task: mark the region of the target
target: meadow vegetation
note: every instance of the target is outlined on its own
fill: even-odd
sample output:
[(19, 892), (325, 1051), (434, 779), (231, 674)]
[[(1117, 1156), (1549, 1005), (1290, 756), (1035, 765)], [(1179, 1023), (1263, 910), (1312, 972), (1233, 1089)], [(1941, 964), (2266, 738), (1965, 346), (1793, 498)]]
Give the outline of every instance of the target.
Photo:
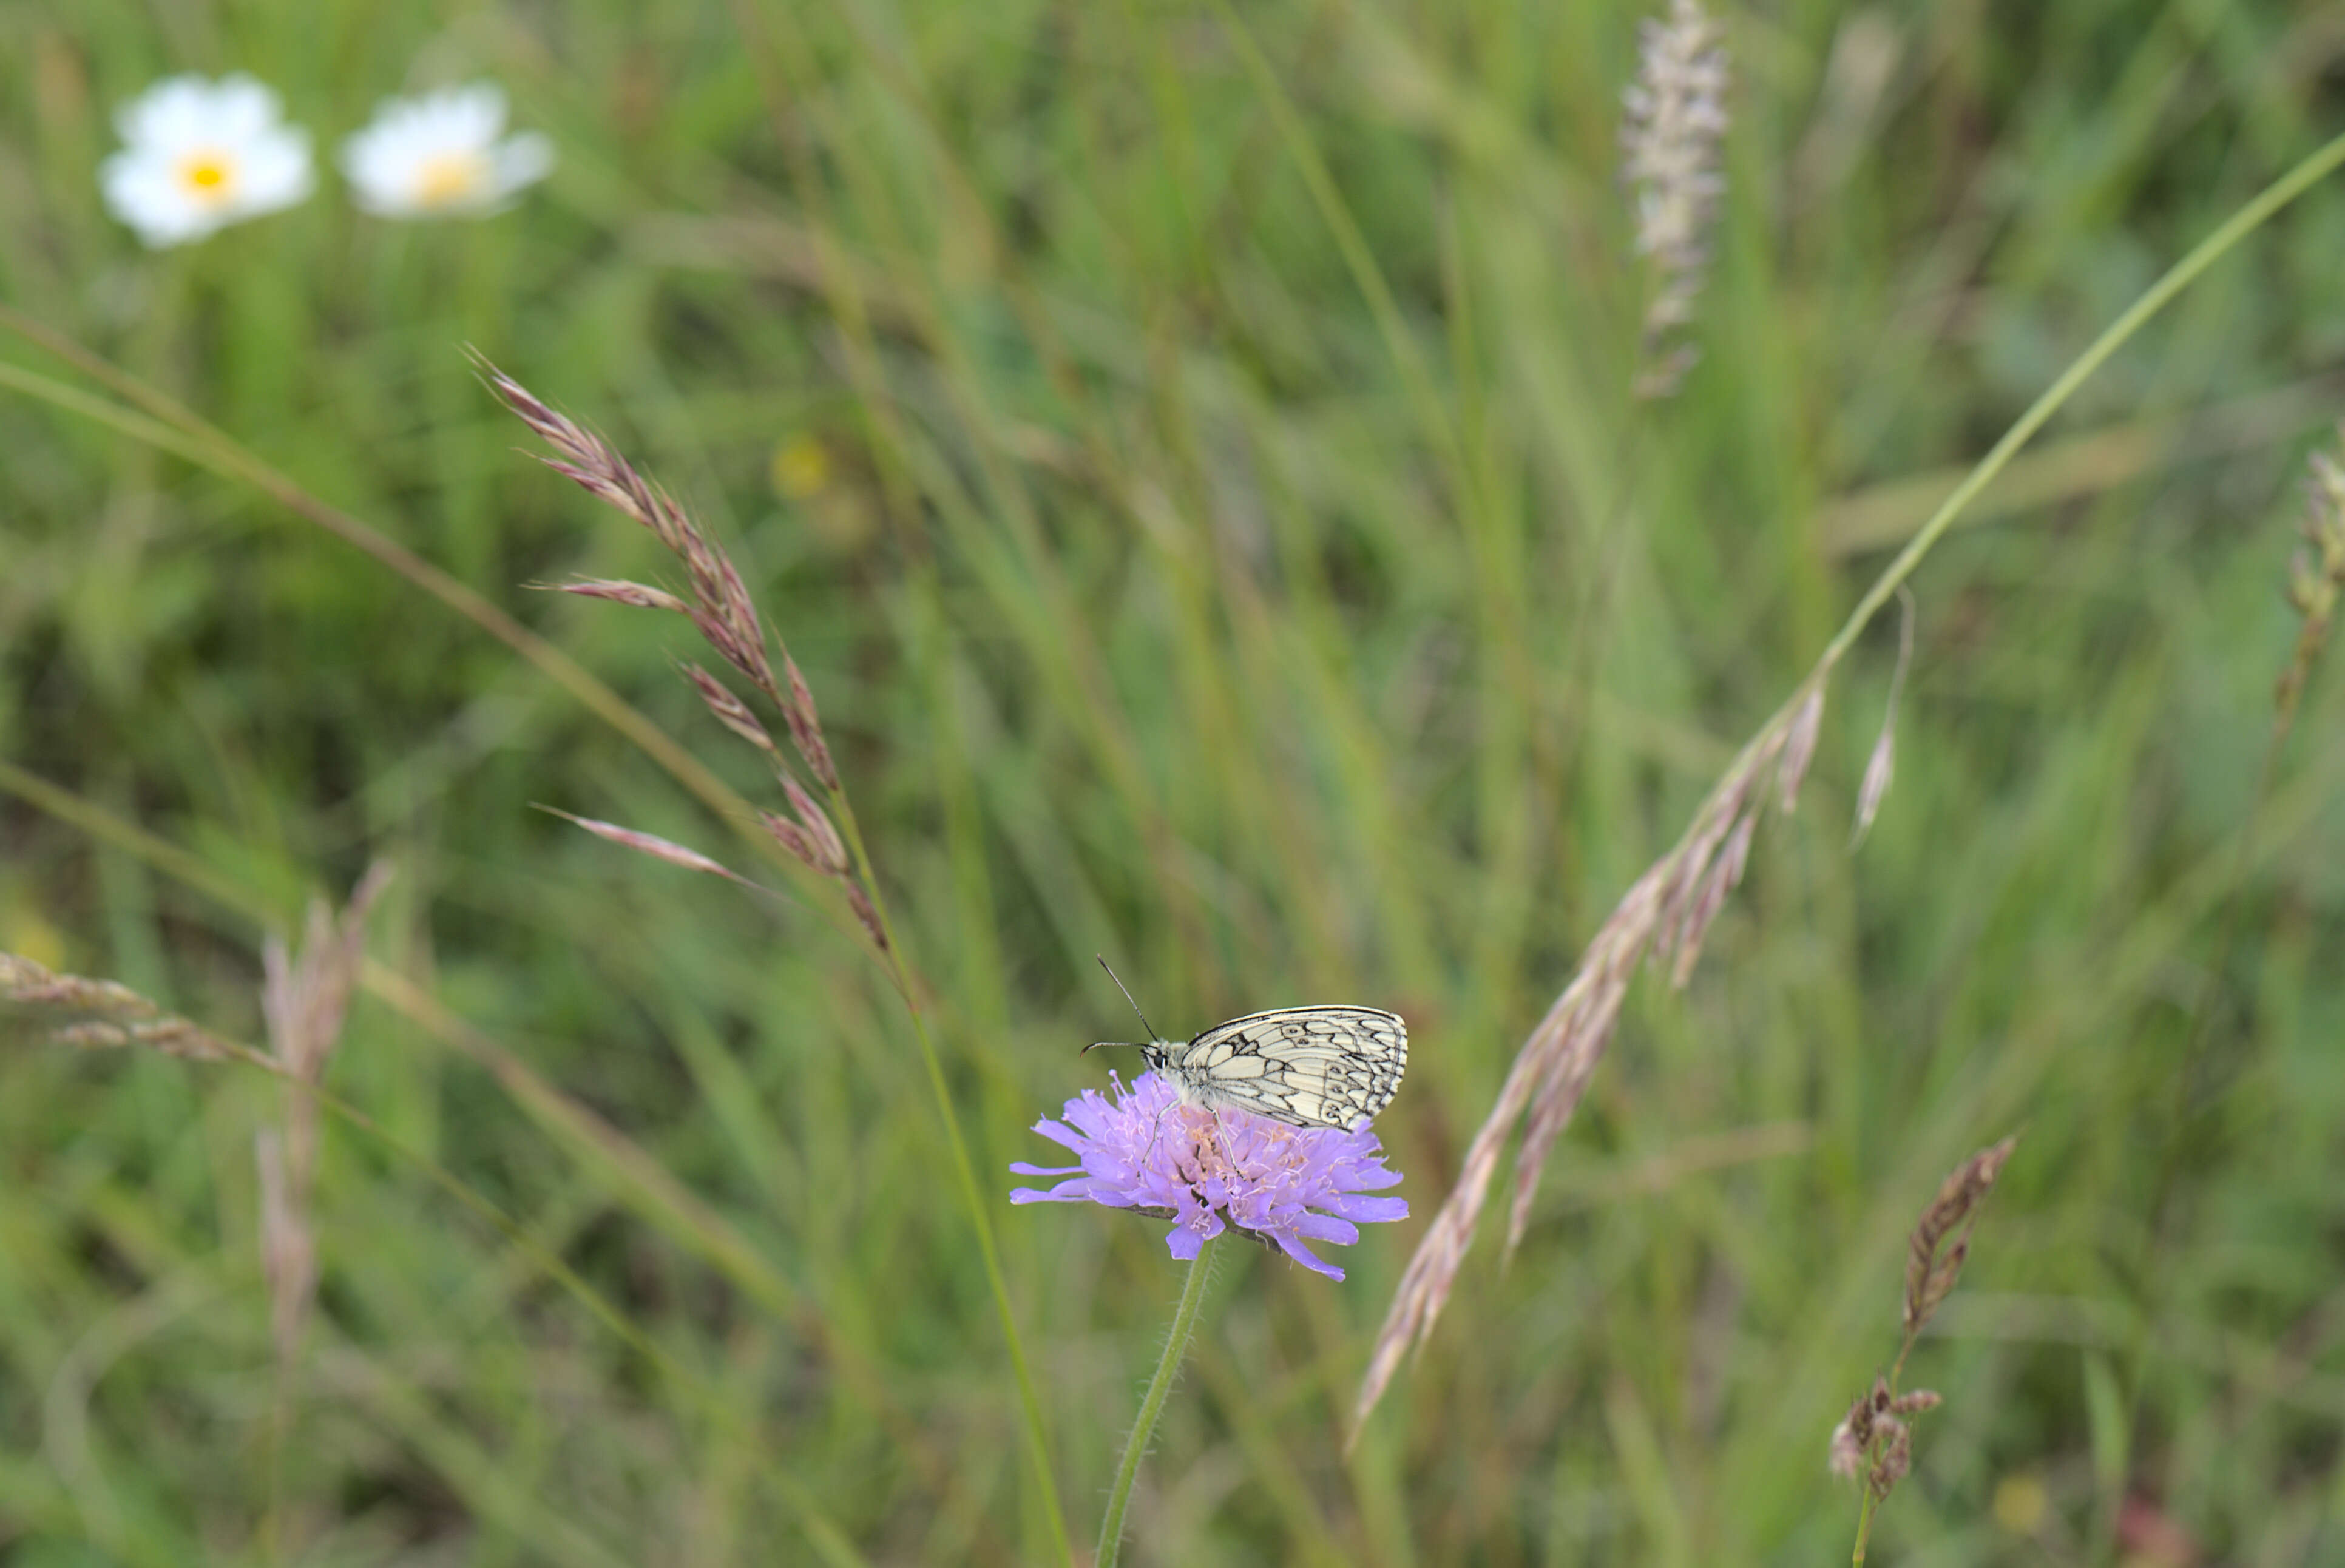
[[(1969, 465), (2164, 269), (2340, 129), (2345, 26), (2282, 2), (1720, 6), (1732, 71), (1722, 201), (1673, 395), (1636, 397), (1654, 290), (1618, 177), (1633, 5), (686, 0), (421, 7), (265, 0), (198, 9), (77, 0), (0, 30), (0, 948), (55, 971), (115, 979), (230, 1044), (263, 1044), (263, 948), (386, 860), (307, 1194), (320, 1291), (291, 1355), (273, 1330), (256, 1135), (286, 1128), (288, 1090), (253, 1064), (49, 1046), (22, 1019), (0, 1035), (0, 1564), (1021, 1563), (1081, 1559), (1183, 1280), (1155, 1220), (1007, 1199), (1036, 1121), (1107, 1071), (1078, 1048), (1130, 1028), (1099, 953), (1174, 1036), (1262, 1007), (1348, 1000), (1408, 1018), (1408, 1078), (1376, 1126), (1413, 1215), (1344, 1249), (1342, 1283), (1226, 1245), (1130, 1509), (1128, 1563), (1816, 1563), (1849, 1553), (1858, 1494), (1826, 1468), (1832, 1429), (1898, 1352), (1907, 1231), (1964, 1158), (2017, 1131), (1961, 1276), (1902, 1366), (1944, 1403), (1914, 1415), (1913, 1469), (1869, 1525), (1874, 1563), (2328, 1562), (2345, 1546), (2345, 680), (2309, 661), (2279, 746), (2274, 697), (2306, 622), (2286, 592), (2311, 451), (2345, 414), (2345, 186), (2322, 181), (2243, 238), (2086, 381), (1918, 568), (1892, 783), (1860, 847), (1850, 830), (1900, 653), (1893, 607), (1838, 662), (1797, 811), (1770, 811), (1684, 989), (1643, 972), (1508, 1258), (1488, 1220), (1440, 1320), (1346, 1450), (1362, 1372), (1400, 1276), (1522, 1045), (1603, 923)], [(386, 223), (336, 190), (183, 248), (146, 252), (97, 200), (114, 106), (187, 69), (253, 72), (328, 146), (394, 91), (489, 76), (561, 161), (513, 210), (475, 222)], [(702, 646), (676, 617), (531, 589), (580, 576), (680, 585), (660, 542), (534, 463), (466, 347), (624, 451), (723, 545), (815, 695), (1000, 1252), (990, 1279), (919, 1038), (838, 881), (795, 872), (727, 796), (774, 805), (772, 778), (673, 669)], [(537, 806), (657, 834), (737, 865), (774, 895), (629, 853)], [(1023, 1412), (1000, 1302), (1030, 1367), (1040, 1427)], [(447, 574), (437, 591), (346, 523)], [(545, 640), (528, 655), (467, 603)]]

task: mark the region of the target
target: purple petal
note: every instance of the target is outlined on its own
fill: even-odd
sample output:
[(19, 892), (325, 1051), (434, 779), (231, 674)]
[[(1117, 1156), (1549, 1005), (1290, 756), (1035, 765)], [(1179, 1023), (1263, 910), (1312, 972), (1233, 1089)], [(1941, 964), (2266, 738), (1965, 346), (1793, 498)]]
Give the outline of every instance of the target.
[(1048, 1190), (1022, 1189), (1013, 1189), (1010, 1196), (1013, 1204), (1050, 1201), (1063, 1202), (1091, 1200), (1092, 1195), (1081, 1181), (1071, 1181)]
[(1290, 1259), (1316, 1272), (1338, 1281), (1344, 1280), (1345, 1275), (1343, 1270), (1319, 1258), (1291, 1235), (1281, 1233), (1274, 1238), (1279, 1247)]
[(1350, 1246), (1357, 1241), (1359, 1235), (1357, 1227), (1341, 1219), (1305, 1212), (1295, 1219), (1291, 1228), (1296, 1234), (1312, 1239)]

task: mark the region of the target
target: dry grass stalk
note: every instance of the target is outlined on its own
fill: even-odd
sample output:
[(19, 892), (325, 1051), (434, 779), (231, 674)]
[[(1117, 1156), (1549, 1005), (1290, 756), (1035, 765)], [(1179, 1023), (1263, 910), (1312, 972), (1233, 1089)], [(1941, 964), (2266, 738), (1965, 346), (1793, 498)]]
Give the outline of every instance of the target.
[(1516, 1164), (1507, 1247), (1510, 1253), (1523, 1236), (1546, 1158), (1569, 1120), (1616, 1028), (1630, 981), (1647, 957), (1670, 964), (1673, 984), (1682, 986), (1693, 970), (1710, 927), (1742, 874), (1770, 782), (1785, 805), (1795, 797), (1814, 750), (1829, 666), (1813, 673), (1809, 689), (1749, 742), (1708, 796), (1680, 842), (1639, 878), (1595, 934), (1568, 983), (1521, 1047), (1492, 1109), (1468, 1148), (1457, 1181), (1413, 1255), (1378, 1336), (1355, 1403), (1353, 1435), (1356, 1435), (1409, 1350), (1425, 1342), (1446, 1303), (1472, 1239), (1506, 1144), (1519, 1121), (1527, 1127)]
[(310, 904), (298, 956), (274, 934), (264, 944), (263, 1011), (270, 1053), (286, 1077), (281, 1128), (263, 1128), (255, 1138), (261, 1193), (261, 1247), (264, 1273), (270, 1292), (272, 1337), (280, 1367), (292, 1364), (319, 1280), (315, 1232), (309, 1215), (319, 1140), (319, 1106), (314, 1094), (339, 1039), (362, 962), (366, 916), (393, 873), (390, 864), (379, 861), (364, 875), (339, 916), (322, 899)]
[(1624, 92), (1623, 177), (1636, 197), (1636, 252), (1653, 258), (1659, 282), (1643, 320), (1642, 364), (1632, 389), (1639, 399), (1671, 396), (1699, 355), (1678, 333), (1690, 321), (1710, 255), (1709, 242), (1725, 186), (1718, 168), (1718, 150), (1729, 123), (1724, 99), (1729, 83), (1728, 63), (1719, 30), (1694, 0), (1673, 0), (1667, 20), (1648, 19), (1640, 25), (1640, 65), (1636, 82)]
[(85, 1049), (146, 1048), (185, 1059), (208, 1062), (243, 1058), (254, 1055), (249, 1048), (221, 1039), (118, 982), (57, 974), (21, 956), (0, 952), (0, 1000), (35, 1017), (46, 1040)]
[(1943, 1396), (1930, 1390), (1898, 1391), (1903, 1369), (1923, 1329), (1956, 1283), (1968, 1254), (1970, 1238), (1982, 1207), (2015, 1148), (2015, 1134), (1975, 1153), (1948, 1175), (1910, 1233), (1902, 1317), (1903, 1340), (1893, 1368), (1853, 1402), (1829, 1439), (1827, 1463), (1835, 1475), (1863, 1482), (1864, 1492), (1853, 1561), (1862, 1564), (1875, 1510), (1911, 1470), (1913, 1415), (1938, 1407)]
[[(839, 778), (811, 692), (786, 646), (776, 638), (779, 672), (767, 653), (766, 630), (729, 556), (669, 494), (643, 475), (607, 442), (553, 409), (482, 359), (475, 360), (492, 391), (553, 450), (543, 461), (651, 531), (684, 564), (689, 599), (649, 585), (611, 579), (580, 579), (556, 586), (570, 593), (685, 615), (714, 650), (779, 713), (798, 764), (838, 806), (843, 804)], [(687, 663), (679, 668), (719, 724), (760, 752), (775, 772), (788, 803), (788, 814), (761, 812), (758, 819), (785, 851), (821, 875), (839, 883), (868, 936), (885, 953), (884, 926), (856, 874), (853, 856), (832, 817), (797, 778), (787, 756), (753, 709), (710, 672)], [(573, 816), (587, 831), (663, 860), (746, 883), (745, 879), (699, 853), (654, 835)]]

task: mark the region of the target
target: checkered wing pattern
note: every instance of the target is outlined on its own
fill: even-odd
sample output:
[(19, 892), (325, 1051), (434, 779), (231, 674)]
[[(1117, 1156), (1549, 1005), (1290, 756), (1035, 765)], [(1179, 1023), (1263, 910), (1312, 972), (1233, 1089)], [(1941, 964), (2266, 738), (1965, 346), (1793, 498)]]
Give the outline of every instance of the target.
[(1278, 1009), (1240, 1017), (1210, 1028), (1184, 1045), (1163, 1049), (1162, 1069), (1198, 1102), (1234, 1106), (1296, 1127), (1349, 1128), (1379, 1113), (1394, 1098), (1406, 1066), (1406, 1026), (1396, 1014), (1361, 1007), (1328, 1006)]

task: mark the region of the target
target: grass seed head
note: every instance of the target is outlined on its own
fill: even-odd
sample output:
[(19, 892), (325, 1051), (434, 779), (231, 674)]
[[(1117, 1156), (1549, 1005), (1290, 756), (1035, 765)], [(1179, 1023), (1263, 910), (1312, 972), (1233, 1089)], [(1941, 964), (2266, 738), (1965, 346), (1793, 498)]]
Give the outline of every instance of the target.
[(1924, 1210), (1910, 1236), (1903, 1324), (1909, 1340), (1918, 1333), (1956, 1282), (1967, 1254), (1968, 1239), (1979, 1210), (2015, 1146), (2015, 1135), (1976, 1153), (1948, 1175), (1932, 1203)]
[(1679, 844), (1647, 868), (1597, 931), (1561, 993), (1521, 1047), (1491, 1109), (1471, 1142), (1454, 1188), (1428, 1227), (1404, 1273), (1372, 1351), (1354, 1408), (1353, 1441), (1410, 1349), (1423, 1344), (1445, 1307), (1477, 1224), (1507, 1143), (1519, 1124), (1525, 1130), (1516, 1161), (1507, 1241), (1509, 1253), (1524, 1235), (1546, 1158), (1566, 1128), (1616, 1030), (1630, 982), (1649, 956), (1676, 959), (1675, 973), (1690, 973), (1703, 936), (1744, 870), (1767, 776), (1820, 699), (1822, 673), (1817, 687), (1799, 707), (1780, 713), (1751, 738), (1705, 800)]
[[(2307, 512), (2300, 528), (2306, 544), (2291, 558), (2287, 598), (2303, 622), (2290, 660), (2275, 684), (2275, 704), (2281, 725), (2292, 724), (2295, 709), (2312, 666), (2327, 642), (2345, 582), (2345, 468), (2326, 453), (2316, 452), (2311, 456)], [(2340, 425), (2340, 440), (2345, 440), (2345, 425)]]
[(715, 717), (731, 732), (770, 755), (776, 753), (776, 744), (752, 710), (706, 671), (691, 663), (679, 663), (680, 670)]
[(816, 855), (815, 867), (835, 876), (845, 877), (849, 870), (849, 859), (844, 841), (827, 814), (794, 776), (785, 774), (780, 776), (787, 795)]
[(218, 1061), (255, 1057), (259, 1054), (220, 1038), (118, 982), (56, 973), (22, 956), (0, 951), (0, 1001), (28, 1016), (48, 1042), (87, 1049), (143, 1048), (190, 1060)]
[(1634, 389), (1640, 399), (1672, 396), (1699, 355), (1677, 332), (1690, 322), (1710, 256), (1710, 238), (1724, 188), (1717, 154), (1729, 123), (1725, 102), (1730, 70), (1719, 31), (1694, 0), (1673, 0), (1667, 19), (1649, 19), (1641, 25), (1640, 65), (1636, 81), (1623, 93), (1622, 174), (1635, 201), (1637, 253), (1654, 258), (1659, 281), (1645, 315), (1643, 360)]
[(269, 1047), (289, 1080), (281, 1103), (281, 1127), (258, 1132), (255, 1151), (260, 1188), (262, 1264), (270, 1292), (272, 1340), (281, 1365), (289, 1365), (297, 1354), (300, 1332), (314, 1301), (318, 1278), (317, 1245), (310, 1213), (320, 1134), (318, 1103), (313, 1094), (339, 1042), (362, 966), (367, 916), (394, 873), (391, 863), (378, 860), (362, 877), (339, 914), (323, 899), (311, 900), (298, 954), (273, 934), (264, 941), (262, 1007)]
[(552, 586), (555, 591), (585, 597), (596, 598), (634, 607), (654, 609), (688, 614), (689, 607), (681, 599), (662, 590), (624, 580), (578, 579)]
[(590, 819), (549, 807), (540, 807), (602, 838), (686, 869), (716, 875), (746, 885), (756, 885), (747, 878), (695, 850), (660, 836), (603, 821)]
[(1796, 797), (1812, 760), (1819, 734), (1824, 703), (1824, 683), (1820, 679), (1811, 689), (1797, 710), (1788, 732), (1779, 764), (1777, 779), (1778, 796), (1782, 809), (1787, 815), (1796, 809)]

